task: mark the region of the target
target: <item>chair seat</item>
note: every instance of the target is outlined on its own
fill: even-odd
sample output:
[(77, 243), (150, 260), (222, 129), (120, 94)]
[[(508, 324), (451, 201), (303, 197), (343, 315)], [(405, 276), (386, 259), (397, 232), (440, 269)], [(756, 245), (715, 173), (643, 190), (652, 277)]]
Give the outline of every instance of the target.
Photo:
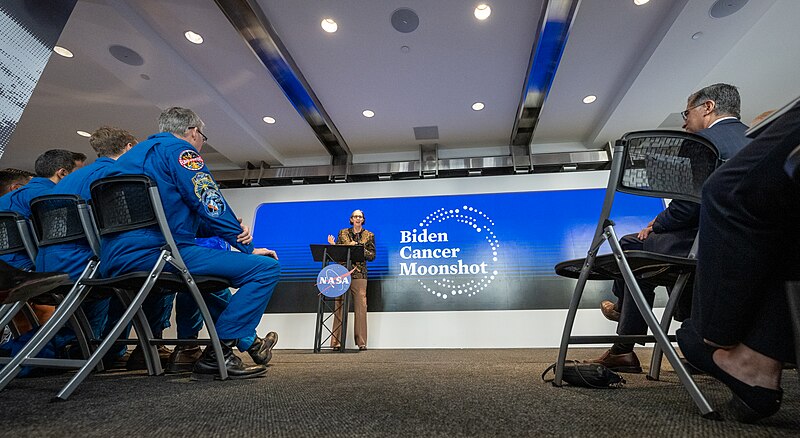
[[(696, 259), (692, 259), (637, 250), (630, 250), (623, 252), (634, 275), (638, 279), (644, 280), (651, 284), (662, 285), (673, 285), (680, 274), (694, 271), (696, 266)], [(623, 279), (622, 275), (616, 260), (614, 254), (606, 254), (597, 256), (588, 278), (590, 280), (614, 280)], [(586, 258), (563, 261), (555, 266), (555, 272), (560, 276), (577, 279), (580, 275), (581, 269), (585, 264)]]
[[(88, 286), (96, 287), (100, 286), (105, 287), (111, 287), (129, 290), (138, 290), (150, 274), (150, 271), (137, 271), (118, 276), (111, 279), (86, 279), (81, 282)], [(219, 291), (230, 286), (230, 282), (224, 278), (209, 276), (192, 275), (192, 277), (197, 285), (200, 292), (206, 293)], [(161, 287), (174, 292), (189, 292), (181, 276), (173, 273), (166, 272), (162, 272), (157, 279), (156, 286)]]

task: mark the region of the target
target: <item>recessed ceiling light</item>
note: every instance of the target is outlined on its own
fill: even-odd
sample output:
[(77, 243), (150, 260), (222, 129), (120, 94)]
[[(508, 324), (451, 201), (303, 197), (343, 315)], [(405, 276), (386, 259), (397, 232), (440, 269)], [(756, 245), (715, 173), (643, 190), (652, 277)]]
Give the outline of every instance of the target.
[(338, 25), (334, 20), (330, 18), (327, 18), (322, 20), (321, 25), (322, 28), (325, 32), (332, 33), (336, 32), (338, 29)]
[(703, 35), (703, 32), (701, 31), (699, 31), (695, 33), (691, 36), (691, 39), (696, 40), (700, 39)]
[(84, 137), (91, 137), (91, 134), (88, 132), (80, 130), (77, 130), (76, 133), (81, 136)]
[(596, 101), (597, 97), (598, 96), (592, 95), (588, 95), (582, 99), (583, 103), (588, 104), (590, 104)]
[(272, 124), (276, 123), (276, 119), (272, 117), (268, 116), (264, 116), (262, 120), (266, 123), (268, 124)]
[(185, 36), (187, 40), (195, 44), (200, 44), (204, 42), (203, 37), (199, 34), (189, 30), (184, 33)]
[(491, 14), (491, 8), (486, 4), (480, 4), (475, 8), (474, 13), (475, 17), (479, 20), (486, 20)]
[(474, 102), (476, 103), (472, 104), (472, 109), (475, 111), (480, 111), (485, 108), (485, 107), (484, 103), (480, 102)]
[(368, 110), (364, 110), (362, 113), (364, 117), (370, 118), (374, 117), (375, 113), (371, 110), (367, 109)]
[(645, 4), (649, 2), (651, 0), (633, 0), (633, 3), (638, 6), (644, 5)]
[(71, 51), (63, 47), (55, 45), (53, 50), (58, 54), (64, 57), (68, 58), (72, 58), (74, 55)]

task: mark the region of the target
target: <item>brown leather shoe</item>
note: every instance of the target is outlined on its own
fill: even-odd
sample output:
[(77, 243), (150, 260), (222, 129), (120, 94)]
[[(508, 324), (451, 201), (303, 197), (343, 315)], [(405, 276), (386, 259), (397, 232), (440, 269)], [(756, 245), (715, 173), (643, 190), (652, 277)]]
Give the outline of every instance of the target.
[(607, 320), (618, 322), (620, 317), (619, 311), (615, 303), (608, 300), (603, 300), (600, 305), (602, 314)]
[[(143, 370), (147, 369), (146, 363), (143, 350), (137, 345), (135, 349), (131, 353), (126, 363), (126, 370)], [(165, 366), (172, 352), (168, 347), (162, 345), (157, 348), (159, 357), (162, 367)]]
[(612, 371), (624, 373), (641, 373), (642, 369), (638, 358), (634, 352), (619, 354), (612, 354), (610, 348), (599, 358), (588, 362), (593, 363), (598, 363), (605, 366)]
[(176, 373), (191, 372), (195, 363), (199, 360), (203, 352), (199, 345), (192, 346), (178, 346), (174, 349), (167, 362), (165, 369), (165, 373)]

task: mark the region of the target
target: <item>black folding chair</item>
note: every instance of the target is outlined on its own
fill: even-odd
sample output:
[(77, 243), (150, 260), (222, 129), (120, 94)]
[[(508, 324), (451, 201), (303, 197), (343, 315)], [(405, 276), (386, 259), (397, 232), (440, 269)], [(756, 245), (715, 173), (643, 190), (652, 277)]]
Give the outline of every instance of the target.
[[(586, 258), (562, 262), (555, 267), (559, 275), (578, 279), (564, 326), (553, 384), (561, 387), (564, 365), (569, 344), (583, 344), (616, 342), (656, 342), (650, 377), (657, 379), (663, 352), (704, 417), (718, 419), (720, 415), (713, 410), (685, 368), (666, 334), (683, 290), (693, 274), (696, 262), (694, 258), (697, 240), (688, 257), (677, 257), (643, 251), (622, 251), (610, 215), (616, 192), (652, 197), (700, 202), (703, 183), (720, 163), (718, 151), (712, 144), (700, 136), (676, 131), (642, 131), (625, 134), (615, 145), (611, 171), (601, 214)], [(587, 280), (612, 280), (623, 279), (653, 336), (572, 336), (574, 321)], [(646, 300), (638, 284), (639, 280), (652, 284), (665, 286), (670, 289), (670, 296), (660, 324)], [(606, 240), (609, 244), (613, 254), (597, 256), (599, 249)]]
[[(15, 212), (0, 212), (0, 255), (10, 254), (24, 251), (31, 261), (35, 260), (37, 252), (35, 243), (31, 237), (30, 228), (25, 217)], [(17, 328), (12, 322), (14, 317), (21, 311), (32, 327), (38, 327), (39, 323), (37, 318), (25, 299), (17, 299), (20, 297), (9, 297), (0, 304), (0, 329), (9, 325), (15, 337), (19, 335)]]
[[(87, 241), (95, 256), (86, 261), (87, 265), (76, 282), (58, 288), (43, 296), (52, 299), (44, 304), (56, 305), (56, 310), (50, 318), (14, 358), (1, 360), (8, 363), (0, 372), (0, 390), (4, 389), (22, 369), (25, 365), (62, 368), (80, 368), (87, 363), (92, 351), (92, 328), (79, 306), (89, 295), (92, 288), (82, 284), (80, 280), (92, 278), (97, 274), (98, 263), (97, 252), (99, 245), (89, 206), (77, 195), (45, 195), (34, 199), (31, 204), (31, 218), (38, 247), (41, 248), (57, 244)], [(47, 359), (34, 357), (55, 337), (59, 329), (69, 320), (75, 334), (84, 359)], [(134, 322), (138, 332), (147, 323), (142, 311)], [(95, 365), (98, 371), (103, 371), (102, 362)]]
[[(100, 361), (134, 318), (152, 289), (157, 287), (179, 292), (188, 291), (194, 298), (203, 316), (210, 338), (210, 346), (215, 349), (221, 380), (228, 377), (221, 345), (212, 318), (200, 292), (215, 292), (229, 287), (229, 282), (221, 278), (205, 276), (192, 276), (186, 267), (170, 231), (156, 184), (144, 175), (127, 175), (96, 180), (91, 186), (94, 218), (101, 237), (142, 228), (154, 228), (160, 230), (165, 242), (158, 259), (150, 271), (137, 271), (105, 279), (82, 279), (79, 284), (94, 287), (111, 287), (136, 292), (129, 295), (129, 305), (122, 316), (87, 362), (57, 395), (55, 399), (66, 400)], [(151, 374), (161, 374), (162, 371), (155, 345), (180, 343), (176, 341), (154, 339), (148, 325), (144, 324), (137, 336), (141, 338), (142, 345), (147, 346), (145, 357)], [(177, 270), (178, 275), (163, 270), (168, 263)]]

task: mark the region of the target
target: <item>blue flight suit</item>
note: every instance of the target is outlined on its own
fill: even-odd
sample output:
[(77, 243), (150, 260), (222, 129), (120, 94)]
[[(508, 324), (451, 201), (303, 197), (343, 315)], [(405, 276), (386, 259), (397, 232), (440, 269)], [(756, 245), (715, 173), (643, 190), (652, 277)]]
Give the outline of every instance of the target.
[[(22, 215), (27, 218), (31, 217), (30, 202), (33, 198), (47, 194), (56, 184), (48, 178), (38, 177), (34, 177), (28, 184), (16, 190), (10, 192), (0, 198), (0, 211), (12, 211)], [(19, 251), (15, 253), (0, 255), (0, 259), (12, 266), (25, 270), (32, 270), (34, 267), (34, 261), (30, 259), (25, 251)]]
[[(241, 232), (241, 226), (220, 192), (198, 152), (191, 144), (168, 133), (160, 133), (152, 136), (119, 158), (107, 176), (144, 173), (157, 183), (169, 226), (189, 271), (196, 275), (213, 275), (228, 279), (238, 290), (217, 320), (216, 327), (219, 337), (225, 340), (238, 340), (238, 347), (241, 351), (249, 348), (256, 336), (255, 330), (278, 281), (280, 273), (280, 265), (276, 260), (263, 256), (252, 255), (253, 246), (239, 243), (235, 240)], [(124, 232), (104, 238), (100, 267), (103, 275), (113, 276), (132, 271), (149, 270), (155, 263), (165, 242), (157, 227)], [(195, 241), (201, 221), (211, 235), (219, 236), (242, 252), (222, 251), (198, 246)]]
[[(186, 293), (178, 293), (175, 299), (175, 306), (177, 333), (178, 339), (188, 339), (197, 337), (204, 324), (204, 320), (198, 306), (191, 295)], [(213, 293), (203, 294), (204, 301), (211, 315), (213, 321), (217, 321), (220, 315), (227, 307), (232, 296), (231, 291), (227, 288), (223, 290)], [(218, 237), (199, 237), (195, 239), (197, 245), (208, 248), (225, 251), (230, 251), (230, 244)], [(201, 225), (200, 235), (204, 234)]]

